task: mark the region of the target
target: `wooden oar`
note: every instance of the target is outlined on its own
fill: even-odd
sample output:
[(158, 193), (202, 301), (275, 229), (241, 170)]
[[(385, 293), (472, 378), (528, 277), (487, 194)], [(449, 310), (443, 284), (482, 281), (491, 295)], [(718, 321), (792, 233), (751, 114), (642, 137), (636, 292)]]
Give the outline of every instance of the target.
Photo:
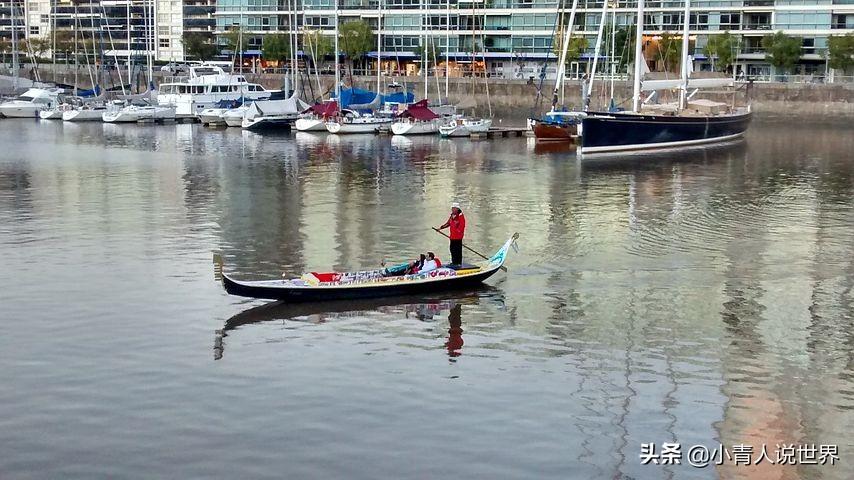
[[(486, 256), (464, 244), (461, 245), (471, 252), (488, 261), (490, 258)], [(449, 235), (448, 235), (435, 227), (431, 227), (433, 230), (449, 239), (450, 239)], [(500, 267), (502, 271), (506, 272), (507, 268), (503, 266)]]

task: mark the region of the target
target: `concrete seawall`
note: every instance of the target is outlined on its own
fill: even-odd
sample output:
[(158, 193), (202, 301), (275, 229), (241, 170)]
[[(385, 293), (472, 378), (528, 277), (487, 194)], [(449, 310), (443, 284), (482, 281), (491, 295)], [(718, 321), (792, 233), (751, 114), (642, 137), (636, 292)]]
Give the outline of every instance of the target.
[[(758, 118), (777, 118), (796, 117), (814, 120), (839, 118), (854, 119), (854, 84), (753, 83), (751, 91), (751, 103)], [(547, 109), (551, 102), (553, 82), (546, 82), (543, 86), (543, 98), (539, 108), (534, 110), (537, 86), (524, 80), (511, 80), (490, 78), (487, 85), (483, 78), (451, 78), (449, 82), (449, 102), (463, 106), (466, 112), (475, 115), (487, 115), (491, 109), (494, 117), (501, 123), (509, 125), (518, 125), (534, 111), (541, 112)], [(564, 97), (561, 104), (577, 109), (581, 102), (581, 86), (579, 81), (567, 81), (563, 90)], [(333, 76), (320, 77), (320, 89), (312, 75), (312, 87), (303, 86), (304, 98), (319, 97), (331, 90), (334, 83)], [(261, 83), (268, 88), (283, 88), (284, 74), (245, 74), (250, 81)], [(423, 97), (424, 87), (421, 77), (387, 77), (386, 83), (393, 81), (403, 84), (419, 98)], [(597, 82), (591, 103), (591, 109), (606, 107), (610, 86)], [(631, 84), (625, 81), (615, 82), (615, 98), (624, 100), (622, 106), (628, 107), (631, 94)], [(445, 78), (428, 80), (428, 93), (431, 101), (438, 101), (437, 86), (445, 102)], [(354, 76), (353, 81), (358, 88), (374, 89), (377, 83), (374, 76)], [(730, 102), (732, 95), (701, 92), (700, 96)], [(57, 81), (64, 83), (73, 82), (74, 77), (71, 71), (58, 76)], [(86, 73), (80, 73), (81, 88), (90, 88)], [(159, 82), (166, 79), (161, 72), (155, 72)], [(52, 80), (50, 73), (43, 73), (44, 80)], [(349, 82), (349, 76), (341, 75), (344, 81)], [(744, 94), (739, 94), (740, 101), (744, 100)]]
[[(751, 104), (757, 117), (780, 118), (796, 116), (802, 118), (841, 118), (854, 119), (854, 84), (817, 84), (753, 83), (750, 94)], [(449, 102), (463, 106), (475, 115), (487, 115), (490, 105), (495, 117), (511, 124), (517, 124), (531, 114), (538, 87), (523, 80), (489, 79), (488, 86), (483, 79), (451, 78), (449, 84)], [(581, 105), (581, 82), (568, 80), (563, 88), (564, 104), (574, 107)], [(594, 87), (591, 108), (603, 108), (607, 106), (610, 86), (600, 84)], [(416, 98), (423, 97), (424, 87), (422, 79), (400, 77), (394, 79), (416, 93)], [(282, 88), (283, 75), (264, 74), (253, 76), (268, 88)], [(615, 82), (615, 98), (628, 100), (631, 96), (631, 84), (625, 81)], [(374, 90), (376, 84), (375, 77), (354, 77), (355, 86)], [(553, 86), (550, 82), (543, 85), (542, 111), (550, 105)], [(701, 92), (700, 96), (730, 102), (733, 94), (711, 93)], [(436, 82), (434, 78), (428, 82), (428, 93), (431, 101), (438, 99)], [(331, 77), (321, 77), (322, 90), (331, 89), (334, 81)], [(439, 78), (438, 89), (445, 101), (445, 84), (443, 78)], [(740, 92), (737, 97), (741, 103), (746, 96)], [(317, 85), (314, 81), (313, 92), (318, 93)], [(629, 102), (623, 102), (625, 107), (630, 106)]]

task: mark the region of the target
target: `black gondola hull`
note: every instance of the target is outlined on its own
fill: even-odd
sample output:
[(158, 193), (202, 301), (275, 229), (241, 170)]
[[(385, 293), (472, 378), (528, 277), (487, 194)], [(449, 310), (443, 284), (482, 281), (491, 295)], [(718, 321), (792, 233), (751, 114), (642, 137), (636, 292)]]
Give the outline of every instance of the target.
[(604, 113), (591, 112), (582, 121), (581, 153), (602, 153), (669, 148), (733, 140), (742, 136), (748, 128), (752, 114), (748, 112), (728, 115), (690, 117), (659, 115), (639, 115), (627, 113)]
[(254, 285), (234, 280), (223, 274), (223, 284), (227, 293), (239, 296), (283, 301), (291, 303), (374, 298), (404, 295), (414, 295), (446, 291), (476, 288), (495, 273), (498, 268), (482, 272), (446, 278), (436, 281), (420, 282), (416, 281), (408, 282), (391, 282), (387, 285), (356, 287), (351, 286), (331, 287), (289, 287)]

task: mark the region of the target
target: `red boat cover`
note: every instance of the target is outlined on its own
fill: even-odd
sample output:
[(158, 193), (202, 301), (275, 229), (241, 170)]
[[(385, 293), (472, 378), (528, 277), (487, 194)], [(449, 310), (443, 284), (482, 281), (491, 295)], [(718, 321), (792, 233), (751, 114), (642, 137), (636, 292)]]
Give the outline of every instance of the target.
[(431, 110), (427, 106), (427, 100), (425, 99), (411, 105), (403, 112), (398, 117), (409, 117), (418, 120), (432, 120), (439, 117)]
[(328, 101), (330, 102), (316, 103), (301, 113), (313, 113), (325, 117), (332, 117), (337, 115), (338, 109), (338, 105), (336, 101)]

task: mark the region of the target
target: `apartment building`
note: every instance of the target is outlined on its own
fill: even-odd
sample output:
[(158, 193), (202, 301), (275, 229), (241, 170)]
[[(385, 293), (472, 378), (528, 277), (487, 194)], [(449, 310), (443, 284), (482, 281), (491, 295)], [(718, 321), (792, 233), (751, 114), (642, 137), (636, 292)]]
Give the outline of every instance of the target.
[[(439, 50), (440, 60), (447, 54), (452, 61), (465, 62), (484, 60), (491, 74), (507, 77), (526, 78), (539, 71), (542, 62), (555, 60), (553, 40), (561, 22), (567, 23), (573, 1), (539, 0), (338, 0), (338, 20), (342, 23), (356, 19), (365, 20), (382, 33), (383, 54), (402, 61), (413, 60), (423, 43)], [(824, 73), (828, 36), (854, 32), (854, 0), (692, 0), (690, 19), (696, 69), (710, 69), (712, 60), (702, 55), (709, 36), (730, 32), (741, 39), (734, 70), (745, 74), (760, 75), (772, 73), (761, 45), (762, 36), (778, 30), (803, 39), (803, 54), (797, 73)], [(332, 36), (336, 17), (334, 0), (302, 0), (295, 6), (287, 0), (218, 0), (216, 11), (216, 33), (222, 34), (240, 24), (247, 34), (245, 54), (259, 54), (263, 36), (272, 32), (289, 31), (291, 12), (296, 8), (294, 27), (298, 30), (318, 30)], [(677, 0), (647, 0), (645, 4), (645, 33), (650, 40), (667, 32), (681, 35), (684, 2)], [(570, 71), (581, 75), (592, 61), (594, 45), (602, 10), (601, 0), (579, 0), (574, 32), (588, 38), (588, 48), (577, 62), (570, 66)], [(636, 0), (612, 0), (605, 21), (619, 29), (636, 24)], [(600, 55), (608, 56), (607, 48)]]
[[(181, 38), (185, 30), (221, 36), (239, 25), (246, 31), (244, 55), (258, 56), (265, 34), (315, 30), (331, 37), (337, 17), (340, 24), (361, 18), (382, 34), (382, 55), (409, 66), (417, 64), (417, 53), (423, 44), (436, 49), (440, 59), (447, 57), (458, 65), (481, 60), (490, 74), (512, 78), (526, 78), (538, 72), (544, 61), (554, 63), (554, 37), (568, 19), (573, 0), (336, 0), (325, 0), (94, 0), (77, 2), (77, 15), (69, 0), (0, 0), (0, 42), (11, 35), (11, 15), (17, 10), (16, 26), (26, 38), (49, 35), (55, 21), (56, 29), (93, 29), (101, 33), (109, 32), (115, 47), (108, 49), (120, 56), (153, 48), (157, 60), (184, 60)], [(797, 73), (824, 73), (828, 36), (854, 32), (854, 0), (692, 0), (690, 32), (694, 47), (695, 69), (709, 68), (712, 60), (702, 54), (709, 37), (731, 31), (741, 39), (735, 70), (752, 76), (773, 73), (761, 45), (762, 36), (777, 30), (802, 38), (803, 52)], [(681, 34), (684, 3), (680, 0), (649, 0), (645, 2), (645, 33), (651, 40), (666, 32)], [(578, 0), (574, 33), (588, 38), (587, 50), (570, 67), (570, 73), (581, 75), (592, 61), (594, 43), (601, 17), (602, 0)], [(636, 24), (636, 0), (611, 0), (605, 21), (616, 26), (617, 30)], [(153, 17), (154, 29), (147, 23)], [(609, 56), (606, 47), (600, 55)]]

